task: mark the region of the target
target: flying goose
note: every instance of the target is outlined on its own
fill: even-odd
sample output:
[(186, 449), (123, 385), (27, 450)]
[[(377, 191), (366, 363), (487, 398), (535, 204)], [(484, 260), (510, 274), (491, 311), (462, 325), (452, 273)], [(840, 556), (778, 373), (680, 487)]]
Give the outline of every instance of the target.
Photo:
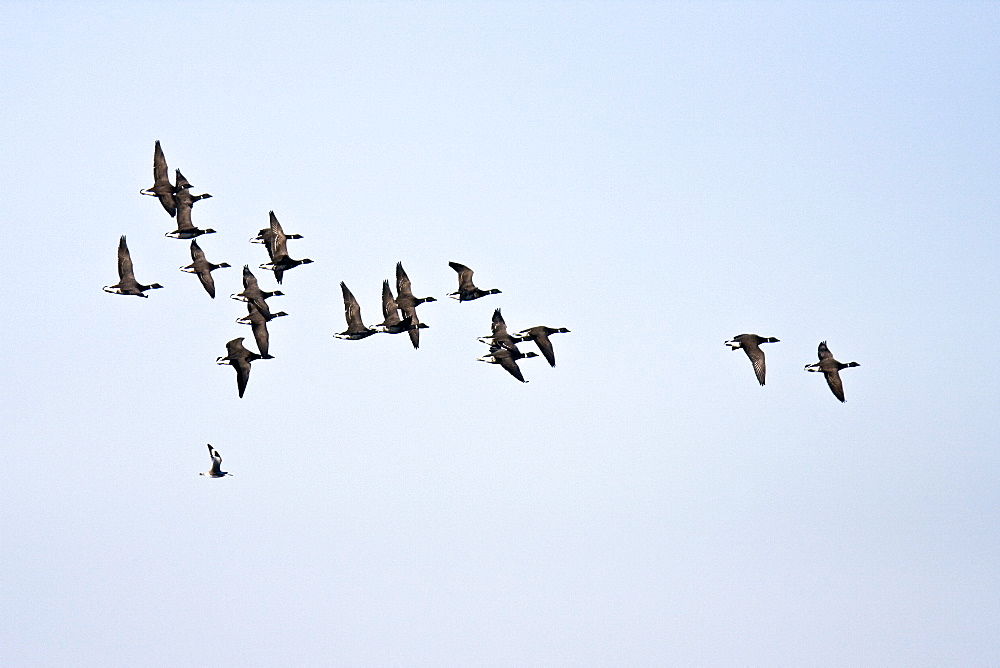
[(494, 347), (502, 347), (514, 353), (520, 353), (516, 345), (517, 340), (508, 333), (506, 325), (501, 313), (500, 308), (496, 308), (493, 314), (491, 326), (492, 330), (491, 336), (478, 338), (480, 342), (489, 344)]
[(189, 273), (196, 274), (207, 292), (214, 300), (216, 291), (214, 281), (211, 272), (219, 268), (230, 268), (229, 264), (224, 262), (220, 264), (215, 264), (207, 261), (203, 252), (194, 238), (191, 242), (191, 254), (193, 262), (185, 267), (181, 267), (180, 270)]
[(819, 362), (813, 363), (805, 366), (805, 370), (812, 372), (823, 372), (830, 388), (835, 397), (841, 402), (845, 402), (845, 397), (841, 377), (840, 379), (839, 371), (846, 368), (861, 366), (856, 362), (842, 363), (836, 360), (826, 345), (826, 341), (822, 341), (818, 347), (818, 352)]
[(372, 327), (378, 332), (394, 334), (400, 333), (422, 327), (426, 328), (427, 326), (419, 323), (415, 325), (413, 323), (413, 316), (409, 315), (402, 319), (399, 318), (397, 304), (392, 294), (388, 280), (383, 281), (382, 302), (382, 310), (384, 318), (383, 322)]
[(146, 290), (163, 288), (163, 286), (157, 283), (146, 285), (139, 284), (134, 277), (133, 266), (126, 243), (126, 238), (123, 234), (120, 238), (118, 249), (118, 273), (120, 280), (116, 285), (103, 287), (104, 291), (114, 294), (131, 295), (147, 298), (149, 296), (144, 294)]
[(759, 345), (763, 343), (768, 343), (779, 342), (779, 339), (772, 337), (764, 337), (754, 334), (748, 334), (744, 333), (734, 337), (732, 340), (724, 342), (734, 351), (742, 348), (752, 363), (757, 380), (761, 386), (765, 386), (765, 356)]
[(522, 331), (518, 333), (517, 341), (526, 341), (533, 340), (546, 360), (547, 360), (551, 367), (556, 366), (554, 352), (549, 336), (556, 333), (569, 333), (570, 330), (563, 328), (553, 328), (545, 326), (537, 326)]
[(243, 282), (244, 290), (240, 293), (231, 295), (231, 298), (242, 301), (252, 301), (256, 302), (259, 308), (264, 308), (265, 300), (274, 296), (282, 296), (285, 294), (280, 291), (264, 291), (260, 289), (256, 278), (249, 269), (248, 265), (244, 265), (243, 272)]
[(493, 364), (498, 364), (515, 378), (523, 383), (529, 382), (524, 379), (516, 361), (517, 359), (537, 357), (537, 354), (533, 352), (523, 353), (512, 351), (506, 348), (498, 347), (491, 347), (490, 353), (477, 360)]
[(423, 303), (438, 301), (433, 297), (415, 298), (412, 292), (410, 281), (400, 261), (396, 263), (396, 282), (397, 290), (396, 303), (403, 314), (404, 318), (409, 317), (415, 326), (409, 330), (409, 337), (415, 350), (419, 348), (419, 330), (427, 326), (421, 324), (416, 312), (416, 306)]
[(242, 343), (245, 337), (240, 337), (230, 341), (226, 344), (227, 350), (227, 356), (217, 358), (217, 364), (223, 365), (228, 364), (232, 365), (236, 371), (239, 397), (243, 397), (248, 381), (252, 362), (259, 359), (274, 359), (268, 354), (259, 355), (245, 348)]
[(201, 235), (217, 232), (212, 228), (202, 229), (195, 227), (192, 222), (191, 215), (193, 203), (199, 199), (210, 197), (212, 196), (207, 194), (195, 196), (190, 194), (190, 186), (177, 169), (177, 179), (183, 186), (178, 188), (174, 197), (176, 205), (176, 217), (177, 229), (167, 233), (163, 236), (178, 239), (191, 239)]
[(271, 319), (288, 315), (282, 311), (272, 314), (264, 302), (264, 309), (260, 308), (255, 301), (247, 301), (248, 315), (236, 320), (236, 323), (250, 325), (259, 350), (262, 356), (268, 355), (269, 346), (269, 336), (267, 324)]
[(210, 471), (201, 473), (198, 475), (216, 478), (223, 477), (231, 474), (221, 470), (222, 460), (221, 455), (209, 444), (207, 444), (211, 459), (212, 459), (212, 466)]
[(349, 289), (343, 281), (340, 285), (342, 289), (345, 311), (345, 316), (348, 327), (344, 332), (334, 334), (334, 337), (349, 340), (357, 340), (366, 338), (377, 333), (376, 329), (366, 327), (362, 320), (358, 303)]
[(472, 280), (473, 272), (470, 268), (455, 262), (449, 262), (449, 266), (455, 270), (458, 274), (459, 287), (457, 291), (447, 295), (461, 301), (471, 301), (487, 295), (502, 293), (499, 289), (482, 290), (475, 286)]
[(263, 269), (272, 270), (278, 283), (282, 284), (283, 272), (302, 264), (313, 263), (311, 259), (294, 260), (288, 256), (286, 244), (287, 237), (284, 233), (273, 211), (269, 212), (271, 237), (266, 244), (271, 262), (259, 266)]
[(156, 140), (154, 148), (153, 169), (154, 185), (146, 189), (140, 190), (140, 194), (157, 197), (163, 207), (171, 217), (175, 217), (176, 207), (174, 196), (175, 188), (170, 182), (167, 165), (159, 140)]

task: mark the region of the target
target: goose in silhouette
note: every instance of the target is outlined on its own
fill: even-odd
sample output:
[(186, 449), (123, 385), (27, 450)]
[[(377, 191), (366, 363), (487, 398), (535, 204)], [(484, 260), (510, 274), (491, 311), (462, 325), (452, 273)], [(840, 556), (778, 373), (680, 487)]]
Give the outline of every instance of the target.
[[(191, 215), (193, 203), (199, 199), (212, 196), (207, 194), (195, 196), (190, 194), (190, 184), (178, 189), (175, 195), (176, 209), (176, 219), (177, 229), (164, 235), (168, 237), (178, 239), (191, 239), (201, 235), (217, 232), (212, 228), (202, 229), (195, 227), (192, 222)], [(183, 180), (183, 184), (187, 183), (178, 170), (177, 175), (178, 180)]]
[(345, 316), (348, 327), (344, 332), (334, 334), (334, 337), (349, 340), (357, 340), (366, 338), (377, 333), (376, 329), (366, 327), (362, 320), (358, 303), (349, 289), (344, 282), (340, 283), (342, 289), (345, 309)]
[(267, 355), (269, 351), (269, 335), (267, 327), (267, 323), (273, 319), (278, 317), (287, 316), (287, 313), (281, 311), (273, 314), (267, 309), (266, 302), (263, 309), (259, 308), (256, 302), (252, 301), (247, 301), (248, 315), (236, 320), (236, 323), (250, 325), (259, 350), (262, 356)]
[(537, 357), (537, 354), (533, 352), (523, 353), (519, 351), (512, 351), (506, 348), (493, 346), (490, 350), (490, 353), (477, 360), (493, 364), (498, 364), (515, 378), (523, 383), (528, 382), (524, 378), (515, 360), (526, 358)]
[(201, 473), (198, 475), (216, 478), (222, 477), (233, 474), (221, 470), (222, 460), (221, 455), (209, 444), (207, 444), (211, 459), (212, 459), (212, 466), (210, 471)]
[(517, 340), (508, 333), (506, 325), (499, 307), (493, 313), (491, 326), (492, 330), (491, 336), (478, 338), (480, 342), (489, 344), (493, 347), (501, 347), (516, 353), (520, 353), (516, 345)]
[(499, 289), (482, 290), (475, 286), (472, 280), (473, 272), (470, 268), (455, 262), (449, 262), (449, 266), (455, 270), (458, 274), (459, 287), (457, 291), (447, 295), (461, 301), (471, 301), (487, 295), (502, 293)]
[(384, 318), (383, 322), (373, 327), (377, 332), (395, 334), (422, 327), (427, 329), (427, 326), (420, 323), (413, 325), (413, 316), (408, 315), (401, 320), (398, 314), (398, 307), (390, 288), (388, 280), (383, 281), (382, 302), (382, 310)]
[(285, 294), (280, 291), (264, 291), (260, 289), (256, 278), (249, 269), (248, 265), (244, 265), (243, 272), (243, 282), (244, 290), (240, 293), (231, 295), (231, 298), (241, 301), (253, 301), (257, 304), (259, 308), (266, 308), (265, 300), (274, 296), (282, 296)]
[(818, 353), (819, 361), (805, 366), (805, 370), (812, 372), (820, 372), (824, 373), (827, 383), (835, 397), (841, 402), (845, 402), (845, 397), (841, 378), (838, 371), (851, 367), (857, 367), (861, 365), (856, 362), (842, 363), (836, 360), (826, 345), (826, 341), (822, 341), (818, 347)]
[(196, 240), (192, 238), (191, 245), (191, 254), (193, 262), (185, 267), (181, 267), (180, 270), (186, 272), (196, 274), (207, 292), (214, 300), (216, 291), (214, 281), (211, 272), (219, 268), (227, 268), (231, 266), (227, 263), (215, 264), (207, 261), (203, 251), (198, 245)]
[(259, 266), (263, 269), (272, 270), (278, 283), (282, 284), (283, 272), (302, 264), (313, 263), (311, 259), (294, 260), (288, 256), (286, 244), (287, 237), (284, 233), (273, 211), (269, 212), (271, 236), (269, 242), (265, 244), (268, 250), (271, 262)]
[(143, 292), (152, 289), (159, 289), (164, 287), (157, 283), (146, 285), (139, 284), (134, 277), (132, 260), (126, 242), (126, 238), (123, 234), (120, 238), (118, 249), (118, 268), (119, 282), (112, 286), (104, 286), (103, 290), (111, 294), (131, 295), (148, 298)]
[(534, 341), (540, 351), (551, 367), (556, 366), (554, 352), (549, 336), (556, 333), (569, 333), (570, 330), (563, 328), (553, 328), (545, 326), (537, 326), (522, 331), (518, 333), (517, 341)]
[(211, 198), (211, 194), (205, 193), (198, 195), (191, 195), (190, 190), (193, 186), (183, 175), (178, 168), (175, 171), (175, 202), (183, 201), (187, 204), (193, 206), (194, 202), (204, 199)]
[(417, 305), (424, 303), (438, 301), (433, 297), (415, 298), (412, 292), (410, 281), (400, 261), (396, 263), (396, 277), (397, 295), (395, 300), (398, 307), (402, 312), (403, 316), (411, 318), (412, 324), (417, 325), (408, 331), (410, 340), (415, 350), (419, 348), (419, 329), (428, 327), (420, 323), (416, 310)]
[(153, 166), (154, 186), (141, 190), (140, 194), (157, 197), (163, 207), (171, 217), (175, 217), (176, 207), (174, 195), (175, 187), (170, 183), (167, 165), (159, 140), (156, 140), (154, 148)]
[[(260, 243), (266, 246), (270, 257), (273, 257), (272, 245), (277, 234), (282, 234), (285, 240), (292, 239), (300, 239), (305, 238), (301, 235), (297, 234), (285, 234), (272, 211), (270, 213), (270, 226), (262, 229), (258, 233), (258, 235), (250, 240), (251, 243)], [(276, 228), (276, 233), (272, 227)]]
[(724, 342), (734, 351), (738, 349), (743, 349), (752, 364), (758, 381), (761, 386), (765, 386), (765, 355), (759, 346), (763, 343), (768, 343), (779, 342), (779, 339), (772, 337), (764, 337), (754, 334), (748, 334), (744, 333), (734, 337), (732, 340)]
[(239, 398), (243, 397), (248, 381), (252, 362), (259, 359), (274, 359), (268, 354), (257, 354), (245, 348), (242, 343), (245, 337), (240, 337), (230, 341), (226, 344), (227, 350), (227, 356), (216, 358), (219, 365), (230, 364), (236, 370)]

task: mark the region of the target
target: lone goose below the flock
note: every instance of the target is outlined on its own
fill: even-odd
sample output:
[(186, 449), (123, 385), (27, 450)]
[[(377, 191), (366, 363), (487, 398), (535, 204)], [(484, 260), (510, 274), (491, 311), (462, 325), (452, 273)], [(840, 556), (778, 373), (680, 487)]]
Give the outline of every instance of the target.
[(146, 285), (139, 284), (134, 277), (133, 266), (129, 251), (126, 242), (126, 238), (123, 234), (120, 238), (117, 255), (119, 282), (111, 286), (104, 286), (103, 290), (111, 294), (131, 295), (148, 298), (143, 292), (152, 289), (159, 289), (164, 287), (157, 283)]
[(838, 371), (851, 367), (857, 367), (861, 365), (857, 362), (841, 363), (835, 359), (827, 346), (826, 341), (822, 341), (818, 347), (818, 351), (819, 361), (805, 366), (805, 370), (812, 372), (820, 372), (824, 373), (827, 383), (835, 397), (841, 402), (846, 402), (842, 381)]
[(209, 444), (207, 444), (211, 459), (212, 459), (212, 468), (207, 472), (203, 472), (198, 475), (216, 478), (223, 477), (231, 474), (221, 470), (222, 460), (221, 455)]
[(732, 340), (724, 342), (734, 350), (743, 349), (753, 366), (758, 381), (761, 386), (765, 386), (765, 356), (759, 345), (763, 343), (768, 343), (779, 342), (779, 339), (772, 337), (762, 337), (758, 335), (745, 333), (734, 337)]
[(450, 293), (447, 295), (461, 301), (471, 301), (489, 295), (502, 293), (499, 289), (482, 290), (475, 286), (472, 279), (473, 271), (468, 267), (456, 262), (449, 262), (449, 266), (458, 273), (459, 288), (456, 292)]

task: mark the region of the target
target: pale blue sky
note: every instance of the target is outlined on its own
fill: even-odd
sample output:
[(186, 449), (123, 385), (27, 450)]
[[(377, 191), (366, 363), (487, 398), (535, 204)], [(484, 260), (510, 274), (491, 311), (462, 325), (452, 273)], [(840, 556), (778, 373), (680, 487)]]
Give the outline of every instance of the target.
[[(993, 665), (997, 660), (998, 575), (997, 334), (1000, 8), (989, 3), (139, 3), (6, 3), (0, 31), (0, 176), (9, 186), (0, 206), (7, 227), (4, 440), (0, 471), (0, 663), (7, 665)], [(293, 240), (291, 255), (316, 260), (287, 274), (271, 331), (272, 361), (255, 363), (245, 399), (237, 399), (233, 370), (213, 364), (231, 338), (245, 335), (239, 266), (267, 261), (263, 247), (247, 243), (274, 210)], [(163, 238), (172, 222), (145, 189), (157, 138), (170, 165), (213, 198), (195, 205), (194, 223), (219, 230), (199, 240), (209, 259), (236, 267), (216, 271), (217, 300), (177, 268), (190, 262), (187, 242)], [(418, 294), (442, 299), (424, 307), (421, 350), (397, 336), (345, 342), (340, 280), (351, 286), (368, 324), (378, 322), (380, 288), (402, 260)], [(543, 323), (573, 331), (553, 338), (559, 365), (524, 360), (525, 386), (476, 359), (496, 306), (513, 330)], [(127, 235), (139, 281), (164, 284), (146, 300), (108, 295), (121, 234)], [(839, 359), (862, 364), (843, 373), (847, 404), (836, 402), (820, 375), (803, 372), (823, 339)], [(782, 340), (768, 347), (768, 384), (759, 388), (747, 358), (722, 342), (747, 330)], [(472, 266), (478, 284), (504, 293), (463, 305), (443, 297), (457, 285), (448, 260)], [(219, 450), (233, 478), (207, 480), (207, 441)]]

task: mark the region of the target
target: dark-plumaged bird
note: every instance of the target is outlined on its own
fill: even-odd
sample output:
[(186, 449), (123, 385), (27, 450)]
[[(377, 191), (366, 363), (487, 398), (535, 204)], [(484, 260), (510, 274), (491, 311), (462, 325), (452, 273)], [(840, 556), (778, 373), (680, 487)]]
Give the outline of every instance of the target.
[(377, 333), (376, 329), (366, 327), (361, 319), (360, 308), (357, 301), (345, 283), (341, 281), (345, 312), (345, 317), (348, 327), (344, 332), (336, 333), (333, 337), (350, 340), (358, 340), (366, 338)]
[(256, 278), (249, 269), (248, 264), (243, 267), (243, 282), (244, 290), (240, 293), (231, 295), (231, 298), (241, 301), (253, 301), (257, 304), (259, 308), (266, 308), (266, 304), (265, 300), (274, 296), (282, 296), (285, 294), (280, 291), (264, 291), (260, 289)]
[(171, 217), (175, 216), (176, 208), (174, 195), (176, 187), (170, 183), (167, 164), (159, 140), (156, 140), (154, 148), (153, 168), (154, 186), (140, 191), (140, 194), (157, 197), (163, 207)]
[(827, 383), (835, 397), (841, 402), (845, 402), (845, 396), (842, 381), (839, 374), (840, 370), (851, 367), (857, 367), (861, 365), (856, 362), (842, 363), (836, 360), (826, 345), (826, 341), (822, 341), (818, 347), (818, 353), (819, 361), (805, 366), (805, 370), (812, 372), (820, 372), (824, 373)]
[(311, 259), (294, 260), (288, 256), (286, 244), (287, 237), (284, 233), (273, 211), (269, 212), (271, 236), (266, 244), (271, 262), (259, 266), (263, 269), (272, 270), (278, 283), (282, 284), (283, 272), (302, 264), (313, 263)]
[(227, 350), (227, 356), (217, 358), (217, 364), (231, 364), (236, 371), (239, 397), (243, 397), (248, 381), (252, 362), (259, 359), (274, 359), (268, 354), (257, 354), (245, 348), (242, 343), (245, 337), (240, 337), (230, 341), (226, 344)]
[(551, 367), (555, 366), (555, 357), (553, 348), (549, 336), (556, 333), (569, 333), (570, 330), (563, 328), (553, 328), (545, 326), (537, 326), (522, 331), (518, 333), (517, 341), (534, 341), (540, 351)]
[(402, 312), (404, 318), (409, 317), (414, 327), (407, 331), (414, 349), (419, 349), (419, 329), (428, 327), (421, 324), (416, 311), (416, 306), (423, 303), (438, 301), (433, 297), (416, 298), (413, 294), (410, 281), (401, 263), (397, 261), (396, 270), (396, 280), (397, 294), (395, 300), (398, 307)]
[(489, 354), (477, 359), (480, 361), (499, 365), (519, 381), (523, 383), (528, 382), (524, 378), (515, 360), (526, 358), (537, 357), (537, 354), (533, 352), (524, 353), (512, 351), (506, 348), (498, 347), (491, 347)]
[(491, 336), (478, 338), (480, 342), (489, 344), (493, 347), (501, 347), (516, 353), (520, 353), (516, 345), (517, 340), (508, 333), (506, 325), (499, 307), (493, 313), (491, 325), (492, 332)]
[(198, 228), (193, 225), (191, 216), (193, 204), (198, 200), (213, 197), (209, 194), (195, 195), (190, 194), (190, 184), (177, 169), (176, 178), (177, 184), (174, 198), (176, 206), (176, 219), (177, 229), (164, 235), (168, 237), (179, 239), (191, 239), (201, 235), (215, 233), (213, 228), (202, 229)]
[(212, 466), (209, 471), (200, 473), (201, 476), (207, 476), (215, 478), (223, 477), (231, 474), (221, 470), (222, 460), (221, 455), (209, 444), (207, 444), (211, 459), (212, 459)]
[(415, 325), (413, 323), (413, 317), (409, 315), (402, 319), (398, 316), (398, 307), (390, 288), (388, 280), (383, 281), (382, 302), (382, 310), (384, 318), (383, 322), (372, 327), (378, 332), (394, 334), (400, 333), (421, 327), (426, 328), (427, 326), (419, 323)]
[(112, 294), (131, 295), (147, 298), (144, 292), (151, 289), (159, 289), (164, 287), (157, 283), (146, 285), (139, 284), (134, 277), (132, 260), (126, 242), (126, 238), (123, 234), (120, 238), (117, 255), (119, 282), (111, 286), (104, 286), (103, 290)]
[(288, 314), (282, 311), (272, 314), (264, 302), (264, 309), (259, 308), (256, 301), (247, 301), (248, 315), (236, 320), (236, 323), (250, 325), (259, 350), (262, 356), (267, 355), (269, 351), (269, 335), (267, 327), (267, 323), (273, 319), (278, 317), (287, 316)]
[(189, 273), (196, 274), (201, 282), (207, 293), (214, 299), (216, 294), (214, 281), (211, 272), (219, 268), (227, 268), (231, 266), (227, 263), (214, 264), (208, 261), (205, 257), (204, 253), (197, 243), (196, 239), (192, 239), (191, 244), (191, 255), (193, 262), (185, 267), (181, 267), (180, 270)]
[(461, 264), (454, 262), (449, 262), (449, 266), (455, 270), (458, 274), (459, 287), (457, 291), (447, 295), (461, 301), (469, 301), (477, 299), (487, 295), (498, 294), (502, 292), (498, 289), (482, 290), (475, 286), (472, 279), (473, 271), (469, 268)]
[(764, 337), (754, 334), (748, 334), (744, 333), (734, 337), (732, 340), (724, 342), (734, 350), (743, 349), (753, 366), (758, 381), (761, 386), (765, 385), (765, 356), (759, 345), (763, 343), (768, 343), (779, 342), (778, 338), (770, 337)]

